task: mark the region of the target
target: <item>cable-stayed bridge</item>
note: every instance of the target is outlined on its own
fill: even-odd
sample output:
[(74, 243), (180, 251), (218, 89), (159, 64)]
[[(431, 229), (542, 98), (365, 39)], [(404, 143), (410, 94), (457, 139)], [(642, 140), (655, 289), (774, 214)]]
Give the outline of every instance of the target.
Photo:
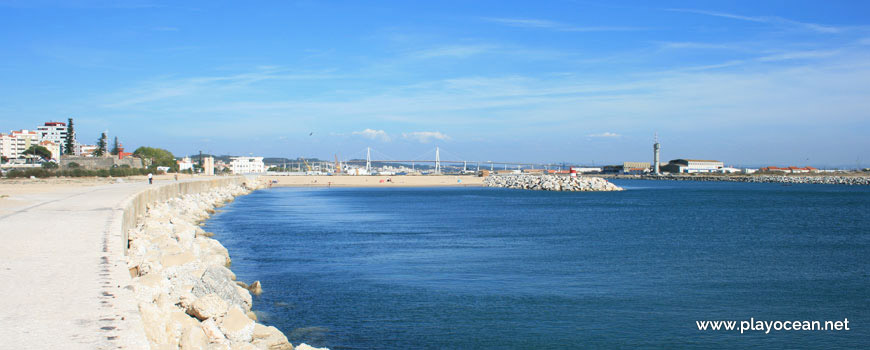
[[(456, 169), (461, 167), (463, 171), (478, 170), (484, 169), (493, 170), (531, 168), (548, 169), (558, 169), (566, 167), (566, 163), (557, 164), (549, 163), (536, 163), (505, 161), (479, 160), (475, 160), (458, 156), (438, 147), (424, 153), (415, 157), (404, 157), (411, 159), (406, 159), (391, 157), (368, 146), (367, 148), (348, 157), (337, 158), (339, 162), (344, 164), (365, 165), (366, 171), (371, 171), (372, 163), (383, 164), (398, 164), (409, 165), (413, 168), (418, 164), (432, 165), (434, 169), (435, 173), (440, 173), (443, 165)], [(442, 160), (442, 156), (448, 157)]]

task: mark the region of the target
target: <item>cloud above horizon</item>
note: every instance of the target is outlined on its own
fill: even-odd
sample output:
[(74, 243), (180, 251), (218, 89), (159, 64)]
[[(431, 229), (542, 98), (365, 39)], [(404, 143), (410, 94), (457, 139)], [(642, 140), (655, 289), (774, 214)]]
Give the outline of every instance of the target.
[(428, 143), (434, 140), (438, 140), (443, 141), (450, 140), (449, 136), (437, 131), (414, 131), (416, 132), (404, 133), (402, 135), (404, 139), (415, 140), (421, 143)]
[(599, 138), (614, 138), (621, 137), (621, 135), (616, 133), (608, 132), (602, 132), (604, 133), (592, 134), (587, 135), (588, 137)]
[(357, 135), (373, 140), (378, 140), (382, 141), (387, 142), (391, 140), (390, 136), (383, 130), (376, 130), (367, 128), (361, 131), (356, 131), (352, 132), (353, 135)]
[(566, 32), (588, 32), (633, 31), (644, 30), (644, 28), (625, 26), (575, 26), (548, 20), (523, 18), (496, 18), (486, 17), (485, 21), (491, 22), (513, 27), (536, 29), (543, 29)]

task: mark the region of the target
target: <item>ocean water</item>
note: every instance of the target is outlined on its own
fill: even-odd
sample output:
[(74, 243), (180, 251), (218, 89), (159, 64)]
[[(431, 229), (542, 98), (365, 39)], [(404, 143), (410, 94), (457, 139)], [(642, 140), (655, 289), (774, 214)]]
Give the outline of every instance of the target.
[[(205, 227), (230, 250), (234, 271), (242, 281), (261, 280), (265, 292), (253, 301), (261, 322), (278, 327), (294, 342), (339, 349), (429, 349), (728, 348), (870, 348), (870, 188), (829, 185), (797, 185), (614, 180), (628, 190), (616, 193), (562, 193), (483, 188), (272, 188), (243, 196), (214, 215)], [(750, 320), (849, 320), (850, 331), (699, 331), (696, 320)]]

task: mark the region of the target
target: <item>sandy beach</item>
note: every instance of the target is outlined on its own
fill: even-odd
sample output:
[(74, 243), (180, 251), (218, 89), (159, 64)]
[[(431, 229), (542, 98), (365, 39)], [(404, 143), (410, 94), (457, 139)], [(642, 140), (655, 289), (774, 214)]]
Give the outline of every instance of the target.
[(326, 187), (330, 186), (343, 187), (433, 187), (448, 186), (452, 187), (475, 186), (483, 186), (483, 182), (484, 178), (466, 175), (462, 176), (447, 175), (441, 176), (415, 176), (401, 175), (399, 176), (262, 176), (261, 179), (274, 182), (272, 186), (289, 187)]

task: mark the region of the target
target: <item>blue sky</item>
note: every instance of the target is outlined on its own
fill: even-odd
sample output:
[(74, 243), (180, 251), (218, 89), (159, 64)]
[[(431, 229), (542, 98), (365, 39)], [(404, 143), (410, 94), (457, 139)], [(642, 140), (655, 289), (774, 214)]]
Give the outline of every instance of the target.
[(870, 165), (870, 3), (859, 1), (730, 1), (726, 2), (668, 1), (550, 1), (541, 3), (524, 1), (288, 1), (247, 3), (218, 1), (193, 2), (109, 1), (0, 1), (0, 130), (33, 128), (45, 121), (75, 118), (80, 141), (92, 143), (104, 129), (130, 146), (162, 146), (180, 155), (202, 150), (210, 153), (323, 158), (361, 156), (366, 145), (392, 159), (430, 157), (436, 144), (450, 157), (474, 160), (603, 163), (650, 160), (653, 134), (658, 131), (664, 158), (710, 158), (736, 165)]

